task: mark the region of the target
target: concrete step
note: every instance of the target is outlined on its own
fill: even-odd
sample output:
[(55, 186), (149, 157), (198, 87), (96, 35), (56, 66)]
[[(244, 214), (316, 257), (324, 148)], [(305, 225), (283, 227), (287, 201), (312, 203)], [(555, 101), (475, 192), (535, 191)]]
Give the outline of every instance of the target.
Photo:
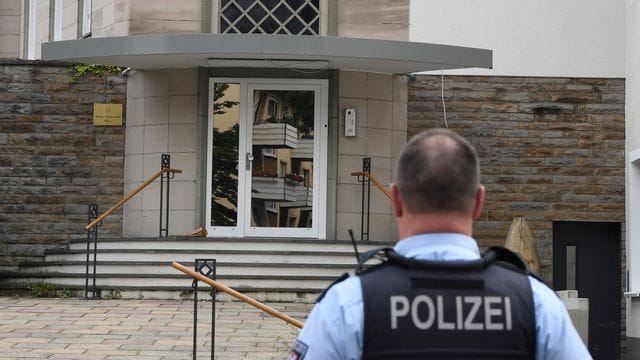
[[(101, 250), (119, 249), (140, 250), (158, 249), (171, 250), (233, 251), (309, 251), (314, 252), (323, 251), (353, 253), (354, 249), (350, 241), (340, 241), (299, 239), (268, 239), (264, 240), (256, 239), (217, 239), (186, 237), (171, 237), (167, 238), (142, 238), (120, 239), (100, 239), (97, 247)], [(69, 250), (75, 250), (86, 251), (86, 241), (76, 240), (69, 244)], [(358, 248), (367, 249), (381, 246), (375, 243), (359, 243)]]
[[(152, 262), (157, 261), (170, 263), (174, 261), (181, 262), (192, 262), (196, 259), (215, 259), (221, 262), (228, 262), (270, 264), (304, 263), (309, 264), (332, 264), (355, 265), (356, 261), (354, 254), (330, 252), (266, 251), (218, 251), (214, 252), (179, 250), (166, 250), (162, 249), (150, 250), (136, 250), (122, 249), (102, 250), (98, 249), (98, 261), (127, 261)], [(49, 253), (45, 256), (45, 262), (86, 261), (86, 251), (72, 250)]]
[[(243, 275), (247, 276), (258, 274), (283, 277), (303, 274), (309, 276), (333, 276), (352, 271), (355, 265), (328, 264), (315, 264), (314, 266), (304, 263), (272, 264), (240, 263), (226, 263), (216, 262), (216, 276), (237, 275)], [(99, 261), (96, 267), (99, 274), (138, 274), (171, 275), (179, 273), (169, 262), (131, 262), (127, 261), (117, 262), (105, 262)], [(35, 263), (23, 265), (21, 274), (48, 273), (86, 274), (86, 263), (82, 261), (65, 262)], [(193, 269), (193, 262), (186, 262), (181, 264)]]
[[(285, 279), (268, 276), (253, 275), (249, 276), (242, 276), (231, 275), (223, 277), (219, 277), (219, 281), (232, 288), (253, 289), (304, 289), (305, 293), (311, 290), (322, 290), (332, 282), (336, 277), (329, 276), (319, 277), (312, 277), (303, 275), (295, 276), (289, 276)], [(192, 278), (180, 274), (159, 276), (154, 275), (114, 274), (96, 274), (96, 287), (117, 289), (122, 288), (181, 288), (186, 289), (191, 287)], [(8, 279), (6, 283), (17, 285), (26, 282), (46, 282), (61, 287), (84, 287), (85, 283), (84, 274), (51, 273), (34, 273), (24, 277), (15, 277)]]

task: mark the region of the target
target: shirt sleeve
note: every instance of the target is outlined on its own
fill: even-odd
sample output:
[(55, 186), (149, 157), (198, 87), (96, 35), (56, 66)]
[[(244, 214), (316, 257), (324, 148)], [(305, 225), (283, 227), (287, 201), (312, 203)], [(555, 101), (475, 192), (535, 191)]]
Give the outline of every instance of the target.
[(532, 288), (535, 311), (537, 343), (536, 348), (536, 360), (590, 359), (592, 358), (583, 342), (572, 323), (565, 306), (552, 289), (547, 286), (538, 280), (531, 277), (529, 277)]
[(294, 353), (288, 358), (299, 360), (330, 360), (334, 359), (355, 360), (360, 359), (362, 351), (362, 331), (364, 322), (362, 296), (359, 277), (352, 276), (344, 281), (335, 285), (328, 290), (322, 301), (316, 304), (306, 321), (294, 347)]

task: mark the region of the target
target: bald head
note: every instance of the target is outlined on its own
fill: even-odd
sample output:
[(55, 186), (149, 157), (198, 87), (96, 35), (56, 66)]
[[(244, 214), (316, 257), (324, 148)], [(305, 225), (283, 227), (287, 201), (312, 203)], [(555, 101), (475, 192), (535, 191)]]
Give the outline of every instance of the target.
[(402, 151), (396, 168), (396, 183), (400, 197), (408, 211), (416, 214), (437, 212), (452, 213), (460, 215), (472, 215), (476, 201), (476, 193), (480, 184), (479, 160), (474, 147), (466, 140), (452, 131), (443, 129), (431, 129), (423, 132), (413, 137)]

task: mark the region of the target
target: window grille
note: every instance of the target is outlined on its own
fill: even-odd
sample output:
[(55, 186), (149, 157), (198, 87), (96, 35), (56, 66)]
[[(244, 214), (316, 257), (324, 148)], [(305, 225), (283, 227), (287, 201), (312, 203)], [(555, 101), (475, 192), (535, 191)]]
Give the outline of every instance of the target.
[(318, 35), (320, 31), (320, 0), (220, 0), (219, 21), (220, 33), (253, 33), (307, 35)]

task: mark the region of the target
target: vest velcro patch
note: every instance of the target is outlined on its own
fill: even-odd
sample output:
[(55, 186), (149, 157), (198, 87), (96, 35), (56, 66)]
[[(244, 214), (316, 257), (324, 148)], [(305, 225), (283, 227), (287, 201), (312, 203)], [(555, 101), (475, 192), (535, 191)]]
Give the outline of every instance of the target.
[(484, 280), (474, 279), (456, 279), (434, 278), (423, 278), (411, 277), (411, 283), (413, 288), (432, 289), (454, 289), (477, 290), (484, 290)]
[(303, 360), (308, 350), (308, 345), (303, 342), (299, 340), (297, 340), (295, 344), (294, 344), (290, 354), (289, 355), (288, 360)]

